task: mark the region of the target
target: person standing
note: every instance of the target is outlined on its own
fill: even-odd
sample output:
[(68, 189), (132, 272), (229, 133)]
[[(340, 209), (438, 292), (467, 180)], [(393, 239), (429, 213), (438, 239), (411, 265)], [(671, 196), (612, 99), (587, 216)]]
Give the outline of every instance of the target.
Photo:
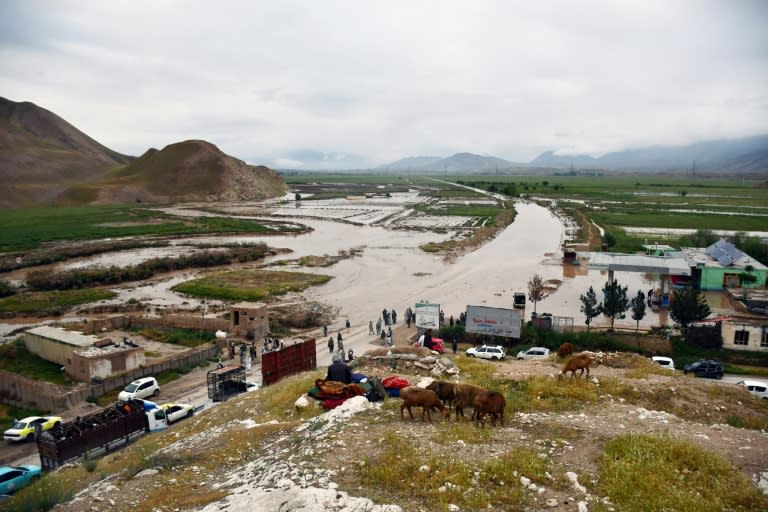
[(455, 337), (454, 338), (453, 336), (451, 345), (452, 347), (452, 351), (455, 355), (457, 352), (457, 347), (458, 349), (457, 341)]
[(346, 321), (346, 328), (349, 329), (351, 325), (350, 321), (349, 320), (348, 318)]
[(328, 344), (329, 352), (332, 353), (333, 353), (334, 345), (334, 341), (333, 337), (330, 337), (327, 344)]
[(343, 339), (339, 339), (337, 345), (337, 351), (343, 355), (344, 351)]
[(340, 343), (342, 342), (342, 336), (341, 331), (338, 331), (337, 336), (337, 342)]
[(376, 328), (376, 335), (379, 336), (381, 332), (382, 322), (381, 318), (379, 318), (377, 319)]
[(328, 329), (327, 324), (324, 324), (323, 327), (323, 337), (327, 336), (328, 334)]
[(397, 314), (395, 310), (394, 309), (391, 311), (392, 319), (392, 324), (396, 324)]
[(393, 336), (391, 327), (389, 327), (387, 331), (386, 338), (386, 343), (388, 347), (392, 347), (393, 343)]
[(369, 335), (373, 335), (374, 333), (374, 329), (372, 320), (370, 320), (369, 323)]

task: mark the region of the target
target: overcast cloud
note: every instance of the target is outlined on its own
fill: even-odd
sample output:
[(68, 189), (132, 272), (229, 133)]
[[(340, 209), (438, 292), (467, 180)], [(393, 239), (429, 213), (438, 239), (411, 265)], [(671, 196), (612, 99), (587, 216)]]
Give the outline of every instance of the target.
[(0, 3), (0, 95), (15, 101), (30, 101), (51, 110), (110, 148), (132, 156), (185, 139), (206, 139), (237, 158), (277, 166), (302, 166), (302, 155), (314, 152), (355, 155), (362, 166), (383, 164), (412, 155), (446, 156), (464, 151), (527, 162), (543, 150), (598, 155), (611, 151), (655, 144), (667, 145), (768, 133), (768, 2), (760, 1), (482, 1), (268, 1), (66, 1), (6, 0)]

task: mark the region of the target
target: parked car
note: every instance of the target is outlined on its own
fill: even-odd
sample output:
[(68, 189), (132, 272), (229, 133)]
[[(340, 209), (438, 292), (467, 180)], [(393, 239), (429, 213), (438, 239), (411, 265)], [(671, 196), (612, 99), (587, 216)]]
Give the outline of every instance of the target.
[(466, 351), (467, 355), (471, 357), (476, 357), (494, 360), (498, 360), (506, 358), (506, 352), (502, 346), (496, 346), (484, 345), (478, 348), (474, 347), (470, 348)]
[(540, 347), (532, 347), (524, 351), (519, 351), (517, 354), (517, 360), (541, 359), (546, 358), (550, 355), (550, 351), (548, 348)]
[(165, 403), (160, 406), (166, 413), (166, 417), (169, 424), (173, 423), (182, 419), (190, 417), (194, 414), (194, 406), (190, 404), (180, 403)]
[(744, 380), (737, 382), (737, 385), (741, 385), (745, 387), (751, 393), (757, 397), (764, 400), (768, 400), (768, 382), (761, 381), (757, 380)]
[(671, 370), (675, 370), (674, 362), (672, 358), (661, 356), (651, 356), (652, 361), (667, 369)]
[(118, 401), (124, 402), (134, 398), (147, 398), (151, 396), (159, 396), (160, 388), (155, 377), (145, 377), (134, 381), (127, 385), (118, 395)]
[(0, 494), (5, 495), (11, 494), (19, 489), (28, 485), (33, 480), (40, 477), (41, 473), (41, 466), (26, 464), (18, 466), (8, 466), (0, 467)]
[(37, 425), (42, 432), (46, 431), (61, 425), (62, 418), (57, 416), (31, 416), (29, 417), (15, 421), (11, 428), (4, 432), (3, 437), (5, 440), (16, 441), (35, 440)]
[(692, 373), (697, 377), (702, 377), (720, 379), (723, 377), (723, 370), (722, 366), (718, 361), (703, 359), (685, 366), (684, 371), (685, 374)]

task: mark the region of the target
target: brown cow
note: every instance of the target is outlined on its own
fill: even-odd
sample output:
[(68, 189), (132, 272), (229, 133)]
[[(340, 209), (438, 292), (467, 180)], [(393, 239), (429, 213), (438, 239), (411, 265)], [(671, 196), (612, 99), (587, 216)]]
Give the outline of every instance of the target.
[(574, 349), (573, 345), (569, 342), (565, 342), (559, 347), (558, 352), (558, 358), (563, 359), (573, 354)]
[(571, 371), (571, 380), (575, 375), (575, 370), (581, 370), (580, 377), (584, 374), (585, 369), (587, 373), (586, 378), (589, 378), (590, 369), (593, 359), (587, 355), (582, 353), (583, 354), (578, 354), (569, 360), (564, 367), (562, 371), (562, 376)]
[(495, 425), (497, 418), (503, 427), (504, 423), (504, 410), (506, 405), (506, 401), (504, 397), (501, 393), (494, 391), (483, 391), (476, 396), (473, 402), (474, 409), (473, 414), (473, 420), (480, 422), (482, 427), (484, 427), (484, 418), (486, 414), (491, 414), (491, 426)]
[(403, 400), (403, 404), (401, 404), (401, 420), (404, 420), (404, 409), (407, 409), (411, 418), (415, 420), (411, 410), (412, 406), (422, 406), (422, 421), (425, 421), (425, 414), (431, 423), (431, 418), (430, 409), (435, 408), (441, 412), (443, 417), (447, 419), (450, 415), (450, 409), (445, 407), (442, 403), (440, 399), (434, 391), (414, 386), (408, 386), (400, 390), (400, 396)]
[(455, 395), (454, 391), (455, 385), (454, 383), (442, 381), (433, 380), (426, 388), (435, 392), (439, 398), (444, 402), (442, 403), (450, 408), (451, 404), (454, 399)]
[(473, 405), (475, 397), (485, 389), (474, 385), (463, 383), (454, 385), (454, 394), (456, 417), (457, 421), (459, 419), (459, 415), (466, 420), (463, 409), (467, 406)]

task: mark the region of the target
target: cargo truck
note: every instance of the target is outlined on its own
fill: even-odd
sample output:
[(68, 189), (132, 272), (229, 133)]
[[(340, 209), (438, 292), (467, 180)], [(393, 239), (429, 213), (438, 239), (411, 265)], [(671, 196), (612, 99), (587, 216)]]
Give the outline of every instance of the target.
[(42, 470), (53, 470), (69, 462), (75, 461), (84, 456), (96, 456), (111, 452), (147, 433), (166, 429), (168, 425), (165, 411), (153, 402), (139, 399), (131, 399), (125, 402), (114, 404), (99, 411), (65, 423), (40, 435), (37, 441)]

